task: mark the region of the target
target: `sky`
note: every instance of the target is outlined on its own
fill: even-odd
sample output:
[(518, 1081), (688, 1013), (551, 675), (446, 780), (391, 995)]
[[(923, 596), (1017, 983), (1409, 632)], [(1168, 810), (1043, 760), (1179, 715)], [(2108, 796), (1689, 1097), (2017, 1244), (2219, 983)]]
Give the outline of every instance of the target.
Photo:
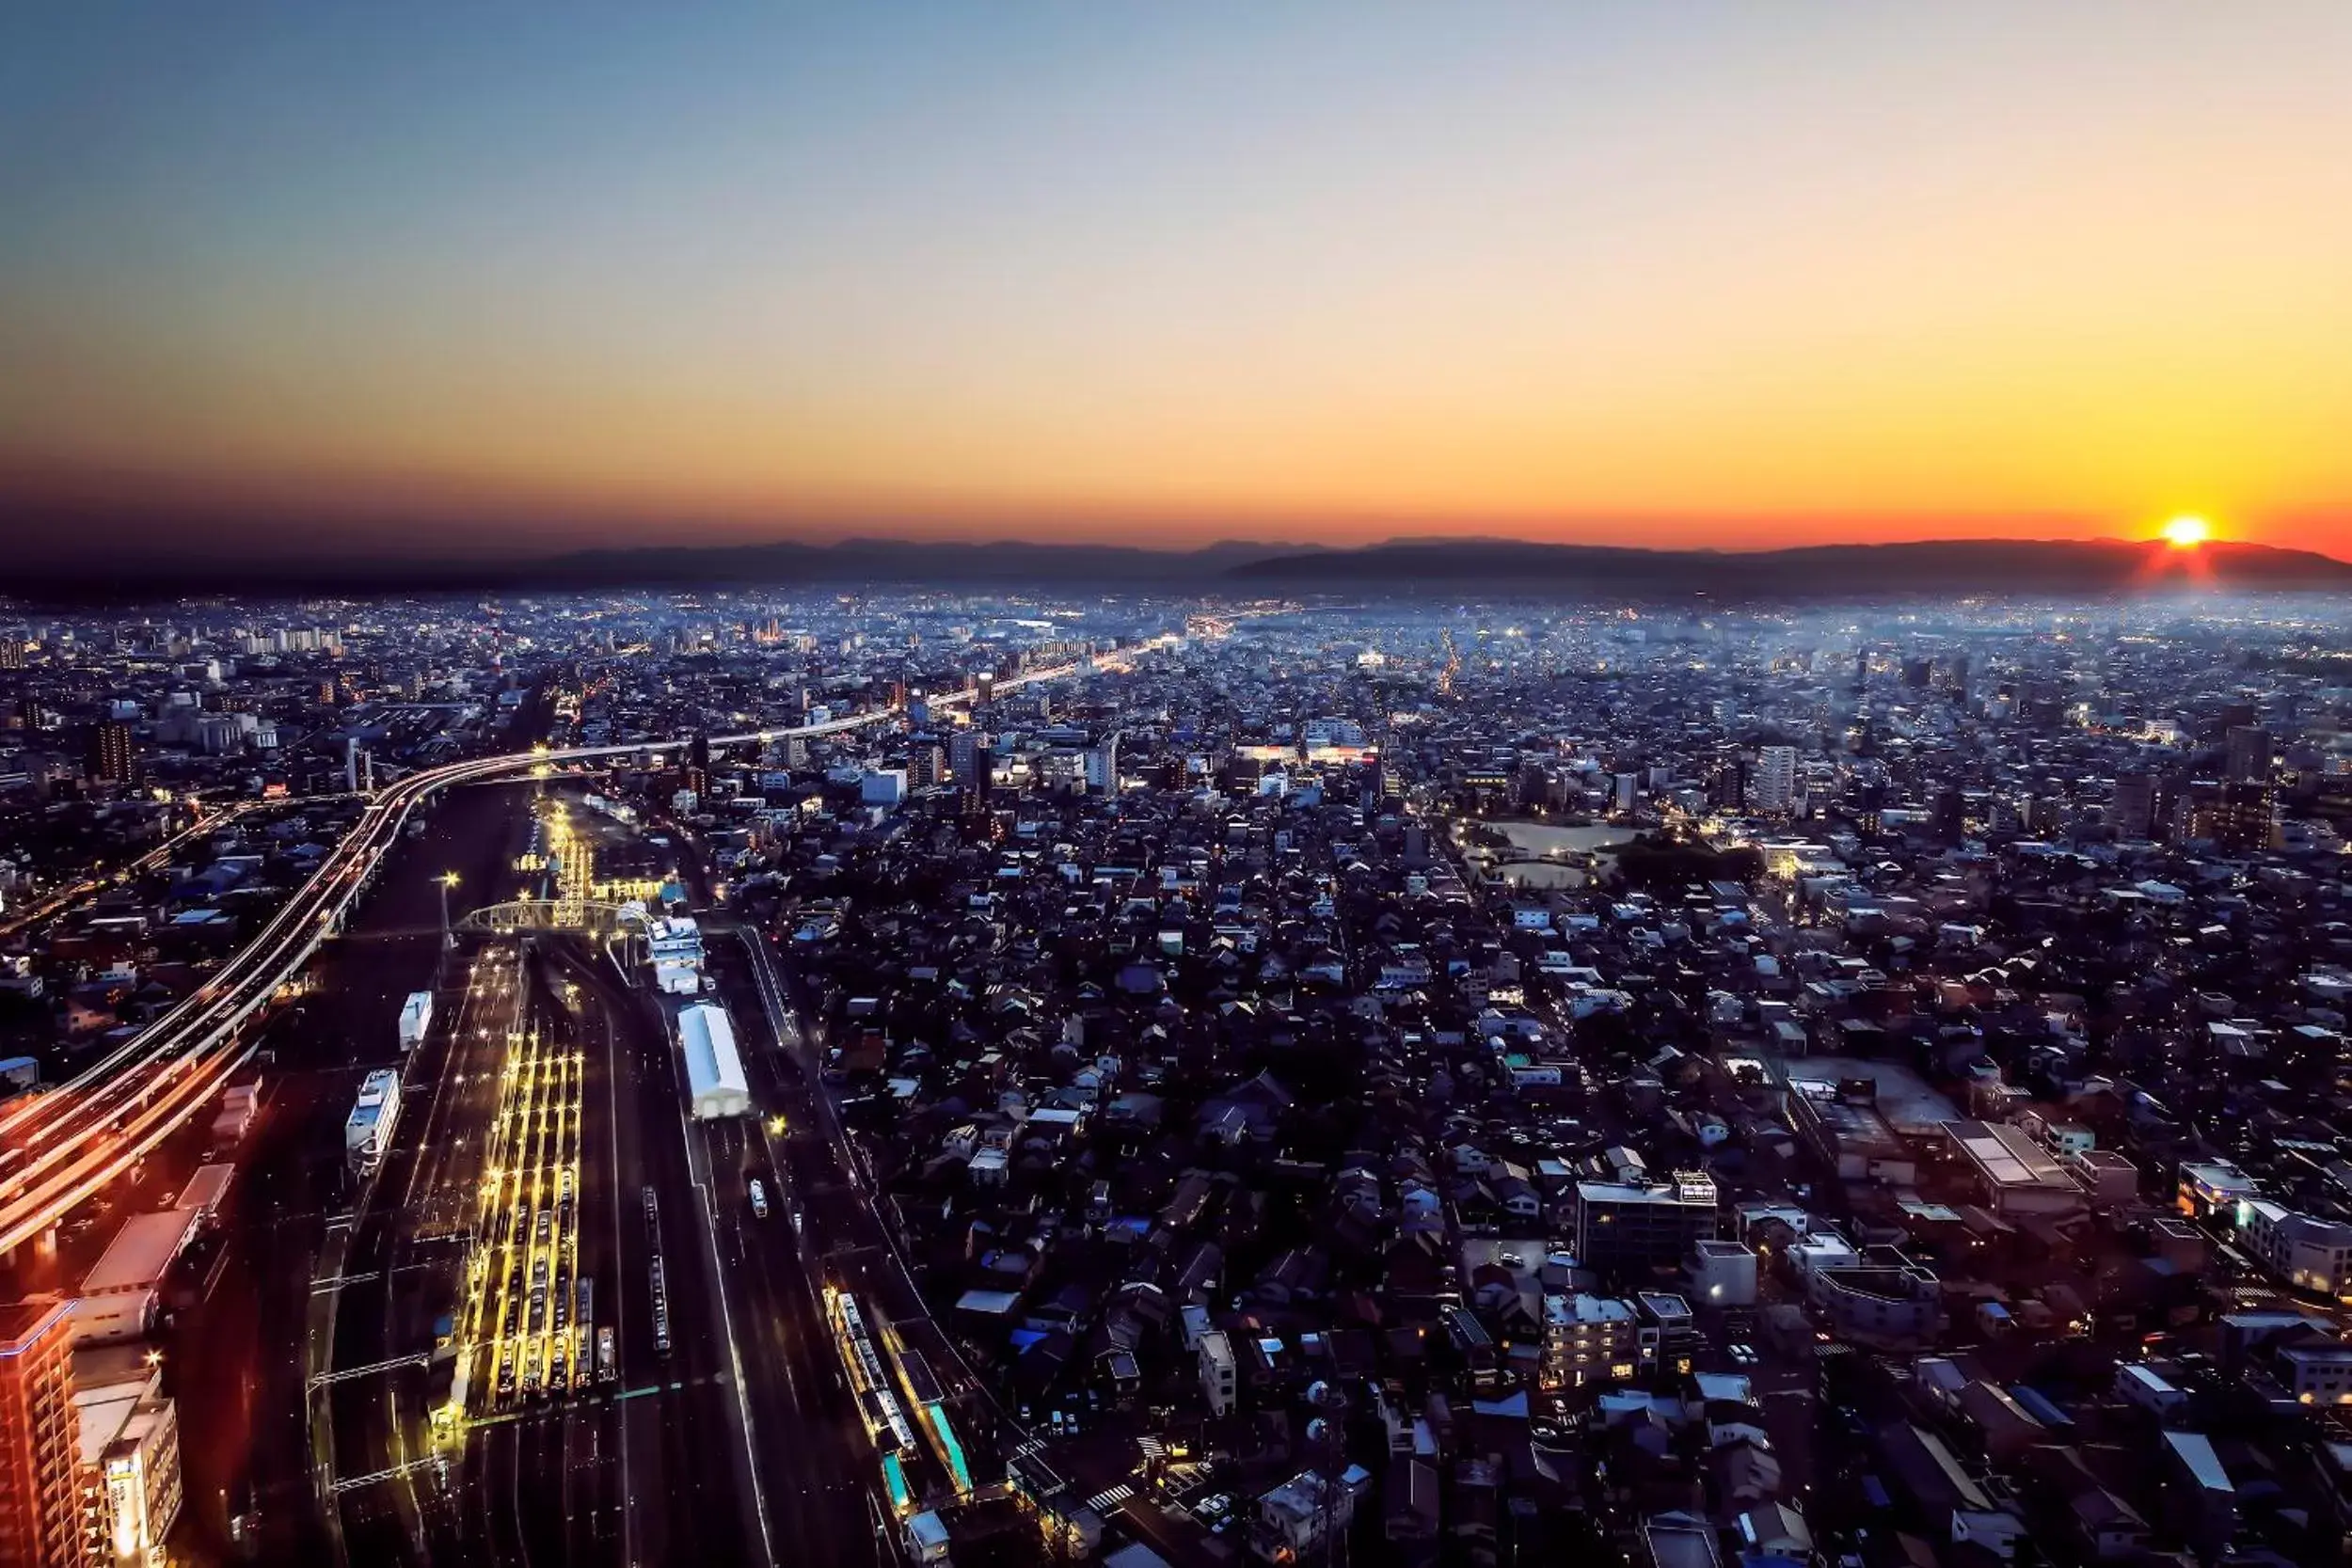
[(1722, 548), (1914, 537), (2146, 534), (2177, 512), (2206, 514), (2224, 535), (2352, 552), (2352, 5), (2125, 0), (1915, 6), (1788, 3), (707, 6), (135, 6), (17, 7), (0, 32), (0, 520), (27, 553), (120, 546), (477, 555), (590, 545), (876, 534), (1181, 543), (1464, 533)]

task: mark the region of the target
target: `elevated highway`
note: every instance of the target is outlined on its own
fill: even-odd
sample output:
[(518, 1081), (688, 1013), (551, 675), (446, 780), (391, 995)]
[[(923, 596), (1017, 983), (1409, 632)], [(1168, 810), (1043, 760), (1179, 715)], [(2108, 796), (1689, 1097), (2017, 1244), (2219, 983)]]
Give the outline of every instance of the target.
[[(339, 929), (414, 812), (446, 787), (525, 776), (538, 767), (680, 751), (692, 742), (682, 737), (591, 747), (532, 750), (469, 759), (409, 774), (379, 790), (332, 852), (278, 912), (197, 991), (70, 1081), (45, 1092), (24, 1097), (0, 1113), (0, 1257), (41, 1236), (66, 1214), (130, 1168), (216, 1095), (255, 1047), (244, 1028)], [(722, 746), (836, 735), (899, 720), (903, 710), (890, 706), (818, 723), (710, 736), (709, 745)], [(996, 682), (997, 692), (1075, 674), (1082, 666), (1069, 663)], [(930, 698), (932, 707), (967, 706), (976, 693), (969, 688)]]

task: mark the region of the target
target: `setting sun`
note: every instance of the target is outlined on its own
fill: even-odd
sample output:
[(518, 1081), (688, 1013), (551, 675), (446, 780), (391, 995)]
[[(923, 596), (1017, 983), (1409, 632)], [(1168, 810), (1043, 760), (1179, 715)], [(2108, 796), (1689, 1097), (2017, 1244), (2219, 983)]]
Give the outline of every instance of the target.
[(2204, 518), (2193, 515), (2183, 515), (2172, 519), (2165, 524), (2161, 531), (2162, 537), (2176, 548), (2193, 548), (2207, 542), (2211, 536), (2211, 527)]

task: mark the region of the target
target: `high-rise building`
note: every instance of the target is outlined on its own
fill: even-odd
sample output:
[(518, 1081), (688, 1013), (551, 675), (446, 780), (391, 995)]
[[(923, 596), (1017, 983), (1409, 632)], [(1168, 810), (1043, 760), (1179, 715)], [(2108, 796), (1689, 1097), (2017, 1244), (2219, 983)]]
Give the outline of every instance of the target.
[(1759, 748), (1756, 768), (1750, 781), (1751, 804), (1755, 810), (1769, 814), (1782, 814), (1790, 810), (1795, 795), (1797, 769), (1797, 751), (1793, 746), (1777, 745)]
[(72, 1303), (65, 1299), (38, 1299), (0, 1306), (0, 1568), (85, 1568), (79, 1445), (72, 1355)]
[(2155, 823), (2158, 782), (2153, 774), (2124, 775), (2118, 779), (2110, 811), (2110, 823), (2118, 837), (2128, 840), (2144, 840), (2151, 837)]
[(136, 779), (137, 760), (131, 725), (119, 721), (105, 721), (95, 726), (89, 736), (87, 772), (95, 781), (130, 784)]
[(947, 766), (952, 777), (960, 786), (968, 784), (977, 768), (984, 765), (981, 760), (985, 753), (986, 736), (975, 728), (965, 727), (952, 732), (947, 746)]
[(2266, 783), (2241, 780), (2223, 786), (2220, 826), (2216, 838), (2228, 848), (2243, 851), (2276, 848), (2280, 841), (2280, 811), (2277, 792)]
[(158, 1568), (167, 1561), (166, 1542), (183, 1506), (183, 1478), (176, 1406), (162, 1391), (161, 1371), (138, 1344), (87, 1348), (75, 1357), (76, 1405), (85, 1483), (84, 1529), (87, 1560), (96, 1568)]
[(950, 767), (956, 782), (963, 816), (975, 817), (985, 816), (991, 811), (992, 760), (990, 754), (990, 736), (977, 730), (968, 728), (958, 732), (953, 738), (956, 749), (951, 754)]
[(1115, 730), (1106, 734), (1098, 744), (1088, 752), (1085, 764), (1087, 784), (1089, 789), (1114, 795), (1119, 791), (1119, 761), (1120, 733)]
[(2267, 781), (2271, 773), (2275, 746), (2273, 735), (2266, 727), (2248, 724), (2232, 726), (2227, 733), (2227, 779), (2237, 783)]
[(1935, 790), (1932, 799), (1931, 828), (1937, 840), (1947, 845), (1957, 845), (1965, 837), (1968, 818), (1967, 798), (1960, 788), (1947, 785)]

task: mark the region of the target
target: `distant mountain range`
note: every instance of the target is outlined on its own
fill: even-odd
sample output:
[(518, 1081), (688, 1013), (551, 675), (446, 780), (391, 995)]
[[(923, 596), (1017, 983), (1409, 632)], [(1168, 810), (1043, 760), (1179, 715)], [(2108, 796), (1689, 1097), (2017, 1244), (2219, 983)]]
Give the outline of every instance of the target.
[(2184, 551), (2162, 542), (1974, 540), (1838, 545), (1753, 552), (1674, 551), (1498, 541), (1400, 541), (1349, 551), (1276, 556), (1235, 564), (1226, 575), (1231, 582), (1291, 591), (1516, 589), (1519, 591), (1672, 596), (1701, 594), (1728, 598), (1794, 598), (1878, 594), (2020, 595), (2095, 594), (2192, 586), (2265, 591), (2352, 589), (2352, 564), (2311, 551), (2219, 541)]
[(798, 543), (601, 550), (494, 562), (188, 561), (0, 574), (0, 593), (111, 596), (214, 592), (433, 592), (789, 584), (1187, 591), (1247, 594), (1378, 595), (1469, 592), (1656, 598), (1791, 599), (1902, 594), (2061, 596), (2201, 587), (2248, 591), (2352, 591), (2352, 564), (2312, 551), (2218, 541), (2189, 551), (2150, 542), (1976, 540), (1816, 546), (1750, 552), (1640, 549), (1489, 539), (1401, 539), (1356, 549), (1232, 541), (1184, 552), (1104, 545), (917, 542), (863, 537), (822, 546)]

